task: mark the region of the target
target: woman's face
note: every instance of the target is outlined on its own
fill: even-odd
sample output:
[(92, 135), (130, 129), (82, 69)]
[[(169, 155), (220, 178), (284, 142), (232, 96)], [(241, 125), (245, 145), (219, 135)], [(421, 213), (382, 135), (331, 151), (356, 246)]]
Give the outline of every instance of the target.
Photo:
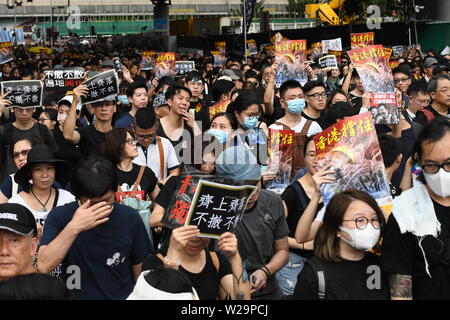
[(205, 249), (208, 245), (211, 239), (207, 238), (199, 237), (195, 236), (197, 237), (193, 237), (188, 240), (186, 245), (184, 248), (185, 253), (190, 256), (195, 256), (201, 253), (201, 251)]
[(336, 104), (338, 102), (347, 102), (347, 100), (346, 96), (340, 93), (338, 93), (332, 98), (331, 103), (332, 105)]
[(246, 117), (252, 118), (250, 117), (255, 117), (260, 118), (259, 107), (257, 104), (252, 104), (245, 110), (240, 113), (236, 112), (236, 116), (238, 120), (241, 124), (244, 123)]
[(220, 117), (216, 117), (212, 122), (210, 128), (212, 129), (216, 129), (223, 130), (228, 132), (232, 130), (232, 127), (230, 122), (226, 116), (218, 116)]
[(49, 116), (46, 112), (42, 112), (39, 116), (38, 118), (38, 122), (45, 125), (49, 130), (53, 130), (55, 126), (55, 121), (51, 120)]
[[(378, 219), (377, 215), (373, 208), (366, 203), (360, 200), (356, 200), (351, 202), (344, 215), (342, 223), (342, 226), (352, 230), (358, 228), (363, 229), (365, 224), (367, 228), (366, 222), (371, 223), (372, 219), (374, 219), (374, 227), (379, 227), (379, 219), (377, 225), (376, 219)], [(343, 237), (351, 242), (353, 240), (349, 234), (344, 231), (339, 231), (341, 237)]]
[(127, 133), (127, 136), (125, 142), (124, 153), (123, 158), (127, 159), (130, 158), (134, 158), (138, 156), (138, 152), (137, 143), (136, 139), (131, 136), (130, 133)]
[(210, 174), (214, 171), (215, 167), (215, 157), (213, 153), (209, 153), (204, 155), (202, 160), (201, 171), (206, 174)]
[(331, 77), (332, 77), (336, 78), (340, 76), (340, 70), (336, 68), (334, 69), (332, 69), (331, 72)]
[(313, 175), (318, 172), (319, 167), (318, 167), (316, 150), (315, 147), (313, 139), (312, 141), (311, 141), (307, 144), (306, 151), (304, 159), (305, 163), (305, 166), (308, 172), (312, 175)]
[(59, 125), (62, 129), (62, 127), (66, 119), (70, 109), (70, 107), (65, 105), (60, 105), (58, 108), (57, 120), (59, 124)]
[(32, 147), (29, 141), (25, 140), (21, 140), (17, 142), (16, 142), (13, 148), (13, 157), (15, 164), (18, 169), (22, 168), (27, 162), (27, 157), (28, 153), (32, 148)]
[(55, 179), (55, 169), (54, 165), (47, 163), (42, 163), (44, 164), (40, 164), (34, 165), (31, 169), (31, 175), (33, 183), (33, 185), (40, 189), (49, 189), (52, 185)]

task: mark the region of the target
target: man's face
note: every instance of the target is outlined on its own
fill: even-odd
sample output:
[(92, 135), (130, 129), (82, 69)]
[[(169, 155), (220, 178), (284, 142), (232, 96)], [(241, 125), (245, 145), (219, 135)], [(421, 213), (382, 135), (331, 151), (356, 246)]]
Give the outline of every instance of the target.
[(94, 114), (98, 120), (106, 122), (111, 120), (116, 110), (116, 106), (114, 102), (110, 101), (104, 101), (93, 104), (93, 110)]
[(153, 128), (146, 129), (142, 129), (137, 126), (137, 125), (133, 124), (133, 128), (137, 139), (140, 145), (146, 148), (154, 141), (156, 137), (157, 127), (156, 122)]
[(17, 121), (22, 124), (26, 124), (30, 122), (35, 111), (35, 108), (20, 108), (16, 107), (15, 106), (14, 111), (16, 117), (16, 121)]
[(433, 71), (435, 67), (436, 69), (437, 65), (436, 63), (435, 65), (433, 65), (429, 67), (424, 67), (424, 70), (426, 74), (429, 78), (433, 77)]
[(283, 107), (287, 108), (287, 101), (298, 99), (304, 99), (304, 97), (303, 90), (300, 88), (291, 88), (287, 90), (286, 90), (281, 100), (280, 101)]
[(437, 83), (437, 87), (436, 91), (432, 92), (430, 92), (431, 98), (436, 102), (442, 105), (444, 105), (450, 108), (450, 81), (446, 79), (442, 79), (444, 80), (438, 80)]
[(100, 202), (104, 202), (103, 201), (107, 204), (104, 205), (108, 205), (111, 206), (111, 210), (115, 202), (115, 192), (111, 190), (101, 197), (95, 198), (80, 197), (80, 205), (84, 204), (87, 200), (90, 200), (90, 206), (92, 206)]
[(307, 93), (306, 94), (306, 98), (308, 105), (309, 106), (314, 109), (318, 111), (322, 111), (325, 107), (327, 98), (327, 95), (325, 90), (323, 87), (319, 86), (312, 89)]
[(204, 87), (203, 88), (203, 83), (201, 79), (192, 79), (192, 81), (190, 81), (186, 82), (186, 84), (187, 88), (191, 90), (193, 97), (194, 97), (198, 98), (199, 96), (202, 92)]
[(415, 113), (420, 110), (429, 105), (431, 101), (431, 99), (428, 93), (419, 92), (416, 96), (409, 96), (410, 103), (409, 108), (411, 112)]
[(132, 97), (128, 97), (128, 99), (132, 105), (133, 106), (136, 108), (141, 109), (139, 108), (144, 108), (147, 106), (148, 100), (147, 90), (144, 88), (138, 88), (136, 89), (135, 89)]
[(364, 87), (363, 87), (361, 79), (359, 77), (355, 77), (354, 80), (356, 86), (359, 91), (364, 92)]
[(11, 69), (10, 64), (8, 63), (6, 63), (2, 65), (1, 71), (4, 73), (9, 73)]
[(206, 73), (207, 72), (214, 70), (212, 69), (214, 68), (212, 63), (207, 63), (205, 66)]
[(0, 281), (31, 272), (32, 256), (36, 253), (38, 240), (34, 237), (30, 236), (22, 236), (12, 232), (3, 230), (0, 230)]
[(411, 79), (406, 74), (402, 73), (396, 73), (393, 75), (394, 79), (395, 87), (400, 90), (405, 95), (411, 83)]
[(180, 115), (182, 115), (181, 109), (182, 110), (188, 111), (189, 110), (190, 102), (190, 97), (189, 93), (184, 90), (180, 90), (174, 95), (173, 99), (168, 99), (167, 102), (171, 108), (172, 109), (177, 113)]
[(271, 67), (270, 67), (263, 69), (263, 79), (265, 83), (269, 82), (271, 75), (275, 74), (274, 73)]

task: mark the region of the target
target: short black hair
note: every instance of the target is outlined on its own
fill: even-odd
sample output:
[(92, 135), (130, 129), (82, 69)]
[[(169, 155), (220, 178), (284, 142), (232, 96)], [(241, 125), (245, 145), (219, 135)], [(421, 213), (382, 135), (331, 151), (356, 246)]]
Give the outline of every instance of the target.
[(191, 282), (187, 276), (183, 273), (177, 270), (169, 268), (159, 267), (149, 272), (144, 278), (148, 284), (157, 289), (169, 293), (176, 293), (193, 292)]
[(414, 145), (413, 150), (413, 156), (416, 161), (420, 160), (423, 154), (422, 144), (426, 141), (434, 143), (442, 139), (450, 130), (450, 120), (443, 118), (437, 118), (432, 121), (426, 124), (421, 131)]
[(146, 84), (142, 82), (133, 82), (128, 85), (126, 90), (126, 94), (128, 97), (132, 97), (133, 96), (136, 89), (143, 88), (147, 91), (148, 90)]
[(134, 119), (134, 125), (141, 129), (148, 129), (153, 128), (156, 123), (156, 115), (154, 109), (151, 107), (147, 108), (142, 108), (137, 111), (135, 116)]
[(360, 76), (356, 68), (352, 71), (351, 79), (352, 78), (356, 78), (360, 79)]
[(411, 85), (408, 87), (407, 94), (409, 96), (416, 96), (420, 93), (424, 94), (428, 94), (428, 92), (427, 83), (424, 81), (413, 81)]
[(99, 198), (111, 191), (115, 192), (118, 185), (118, 181), (114, 165), (109, 161), (105, 159), (97, 157), (91, 157), (81, 160), (77, 163), (72, 172), (71, 186), (72, 192), (77, 199), (81, 197), (94, 198)]
[(217, 80), (212, 84), (211, 88), (211, 92), (213, 99), (215, 102), (219, 101), (222, 94), (230, 94), (230, 92), (235, 86), (236, 85), (232, 82), (227, 80)]
[(321, 87), (325, 89), (325, 86), (323, 82), (318, 80), (314, 81), (309, 81), (304, 85), (303, 89), (304, 93), (308, 93), (309, 92), (315, 88), (317, 87)]
[(385, 168), (389, 168), (390, 167), (394, 164), (398, 157), (401, 153), (401, 144), (399, 140), (390, 135), (386, 134), (379, 135), (378, 138), (383, 159)]
[(176, 84), (172, 85), (166, 90), (165, 97), (166, 101), (170, 99), (171, 100), (173, 99), (175, 95), (181, 93), (179, 92), (184, 91), (188, 93), (190, 97), (192, 97), (192, 93), (189, 88), (186, 87), (182, 85)]
[(283, 100), (284, 98), (284, 94), (285, 94), (287, 90), (292, 89), (299, 88), (303, 90), (303, 89), (301, 85), (298, 81), (294, 80), (288, 80), (284, 82), (283, 82), (280, 87), (280, 96)]
[(407, 76), (409, 77), (407, 78), (411, 78), (411, 75), (405, 67), (397, 67), (392, 70), (392, 74), (395, 75), (397, 73), (401, 73)]
[(185, 81), (186, 83), (194, 80), (197, 81), (201, 80), (204, 83), (203, 78), (199, 72), (195, 70), (186, 73), (185, 77)]

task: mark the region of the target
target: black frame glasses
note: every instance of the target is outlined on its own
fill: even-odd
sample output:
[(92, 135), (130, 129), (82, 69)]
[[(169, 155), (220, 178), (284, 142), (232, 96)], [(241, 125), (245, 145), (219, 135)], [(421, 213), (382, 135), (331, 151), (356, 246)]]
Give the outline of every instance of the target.
[[(356, 217), (358, 218), (347, 220), (342, 220), (345, 221), (351, 221), (355, 222), (355, 224), (356, 228), (360, 230), (364, 230), (367, 226), (369, 222), (369, 219), (366, 217)], [(372, 225), (375, 229), (380, 229), (381, 227), (382, 222), (379, 217), (375, 217), (371, 219), (370, 220), (370, 221)], [(378, 225), (374, 224), (375, 221), (376, 223), (377, 221)]]
[(446, 161), (446, 162), (438, 164), (437, 163), (429, 164), (421, 164), (421, 167), (424, 172), (428, 174), (434, 174), (438, 172), (442, 167), (446, 172), (450, 172), (450, 161)]

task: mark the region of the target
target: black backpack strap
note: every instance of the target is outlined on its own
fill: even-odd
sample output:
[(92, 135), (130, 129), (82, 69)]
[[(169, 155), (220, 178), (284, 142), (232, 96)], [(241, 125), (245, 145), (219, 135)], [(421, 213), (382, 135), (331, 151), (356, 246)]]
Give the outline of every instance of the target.
[(326, 283), (325, 270), (324, 266), (322, 262), (319, 258), (315, 257), (310, 258), (312, 259), (307, 259), (306, 262), (312, 268), (314, 273), (316, 277), (318, 288), (318, 299), (320, 300), (324, 300), (326, 296)]
[(295, 191), (296, 193), (298, 202), (303, 209), (304, 210), (306, 209), (307, 205), (306, 206), (306, 201), (304, 197), (304, 193), (301, 190), (300, 185), (298, 181), (294, 181), (291, 185)]

